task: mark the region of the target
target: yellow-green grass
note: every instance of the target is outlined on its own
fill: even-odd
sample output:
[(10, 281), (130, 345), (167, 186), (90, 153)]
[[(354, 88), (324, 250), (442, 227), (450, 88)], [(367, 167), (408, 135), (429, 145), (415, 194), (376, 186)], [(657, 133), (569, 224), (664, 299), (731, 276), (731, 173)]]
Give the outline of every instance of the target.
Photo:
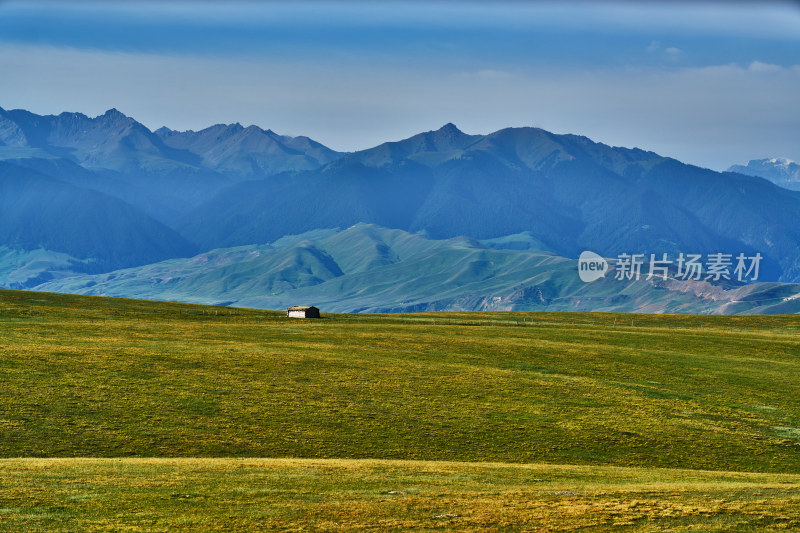
[(415, 315), (333, 315), (321, 320), (287, 319), (282, 313), (0, 290), (0, 457), (292, 457), (401, 459), (668, 467), (800, 474), (800, 320), (791, 316), (723, 317), (540, 313), (462, 313)]
[(217, 530), (362, 531), (420, 530), (531, 531), (788, 531), (800, 529), (800, 475), (740, 473), (618, 467), (534, 465), (406, 461), (322, 459), (10, 459), (0, 460), (0, 531), (212, 531)]
[(274, 312), (0, 290), (0, 458), (0, 513), (0, 531), (349, 530), (502, 530), (755, 531), (800, 529), (800, 321), (794, 317), (723, 317), (534, 313), (463, 313), (395, 315), (330, 315), (321, 320), (292, 320)]

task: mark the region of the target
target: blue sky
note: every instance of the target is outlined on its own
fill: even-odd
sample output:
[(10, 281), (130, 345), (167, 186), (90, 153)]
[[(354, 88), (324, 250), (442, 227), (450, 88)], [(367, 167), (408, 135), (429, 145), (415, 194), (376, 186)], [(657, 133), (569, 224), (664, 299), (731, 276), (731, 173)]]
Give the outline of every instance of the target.
[(580, 2), (391, 2), (249, 2), (230, 4), (183, 1), (166, 3), (96, 2), (0, 2), (0, 108), (23, 108), (45, 114), (76, 110), (94, 116), (113, 106), (152, 128), (199, 129), (218, 122), (254, 124), (285, 134), (307, 135), (337, 150), (357, 150), (453, 122), (468, 133), (488, 133), (507, 126), (536, 126), (560, 133), (578, 133), (611, 145), (636, 146), (718, 170), (754, 157), (783, 156), (800, 160), (800, 9), (796, 3)]

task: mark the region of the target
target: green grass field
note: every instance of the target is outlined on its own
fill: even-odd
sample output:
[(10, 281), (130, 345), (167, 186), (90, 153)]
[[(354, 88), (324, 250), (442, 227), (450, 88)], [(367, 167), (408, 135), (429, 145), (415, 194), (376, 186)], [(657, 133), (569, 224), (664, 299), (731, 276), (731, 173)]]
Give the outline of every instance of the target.
[(679, 316), (561, 313), (463, 313), (395, 315), (330, 315), (319, 321), (290, 320), (274, 312), (0, 290), (0, 458), (0, 530), (239, 529), (527, 529), (546, 528), (744, 530), (800, 528), (800, 332), (800, 320), (791, 316)]
[(406, 461), (310, 459), (0, 459), (0, 531), (35, 529), (42, 531), (192, 531), (225, 530), (361, 531), (467, 529), (489, 531), (520, 529), (550, 531), (621, 529), (628, 531), (734, 531), (795, 530), (800, 527), (800, 475), (724, 473), (671, 469)]

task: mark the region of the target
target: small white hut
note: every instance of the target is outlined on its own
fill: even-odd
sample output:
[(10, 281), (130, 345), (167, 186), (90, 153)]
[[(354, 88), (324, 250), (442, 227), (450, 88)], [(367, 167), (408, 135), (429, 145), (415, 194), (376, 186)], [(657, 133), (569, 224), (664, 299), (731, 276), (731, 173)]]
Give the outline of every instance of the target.
[(287, 309), (287, 317), (296, 318), (320, 318), (320, 313), (319, 309), (314, 306), (293, 306)]

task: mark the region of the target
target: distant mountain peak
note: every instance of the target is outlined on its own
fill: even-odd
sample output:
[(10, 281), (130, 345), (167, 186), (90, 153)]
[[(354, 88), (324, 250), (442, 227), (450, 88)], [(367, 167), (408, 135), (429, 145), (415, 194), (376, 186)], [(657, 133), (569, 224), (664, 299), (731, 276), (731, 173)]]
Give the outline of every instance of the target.
[(127, 116), (115, 108), (111, 108), (102, 115), (97, 117), (97, 119), (101, 119), (106, 122), (114, 123), (123, 122), (135, 122), (134, 119)]
[(64, 119), (71, 119), (88, 120), (89, 118), (88, 116), (82, 113), (78, 112), (66, 112), (66, 111), (59, 114), (58, 117)]
[(438, 131), (438, 132), (443, 133), (456, 133), (461, 134), (463, 133), (456, 125), (451, 122), (448, 122), (448, 123), (441, 127)]
[(788, 166), (792, 164), (796, 164), (796, 162), (788, 158), (784, 157), (767, 157), (769, 158), (755, 159), (751, 160), (744, 163), (740, 165), (733, 165), (736, 167), (748, 167), (771, 166)]
[(9, 119), (5, 118), (3, 110), (0, 109), (0, 146), (22, 147), (26, 147), (28, 143), (26, 136), (16, 123)]
[(456, 142), (471, 137), (460, 130), (452, 123), (447, 123), (438, 130), (433, 132), (433, 136), (437, 139), (443, 140), (449, 142)]
[(800, 190), (800, 163), (794, 161), (785, 157), (773, 157), (771, 158), (757, 159), (751, 160), (742, 165), (734, 165), (727, 169), (730, 172), (736, 172), (742, 174), (760, 177), (767, 179), (779, 186), (793, 190)]
[(769, 163), (771, 163), (780, 166), (787, 167), (795, 162), (787, 158), (783, 157), (775, 157), (777, 158), (773, 158), (769, 159)]
[(122, 117), (127, 118), (126, 115), (125, 115), (115, 108), (110, 108), (102, 115), (105, 117)]

